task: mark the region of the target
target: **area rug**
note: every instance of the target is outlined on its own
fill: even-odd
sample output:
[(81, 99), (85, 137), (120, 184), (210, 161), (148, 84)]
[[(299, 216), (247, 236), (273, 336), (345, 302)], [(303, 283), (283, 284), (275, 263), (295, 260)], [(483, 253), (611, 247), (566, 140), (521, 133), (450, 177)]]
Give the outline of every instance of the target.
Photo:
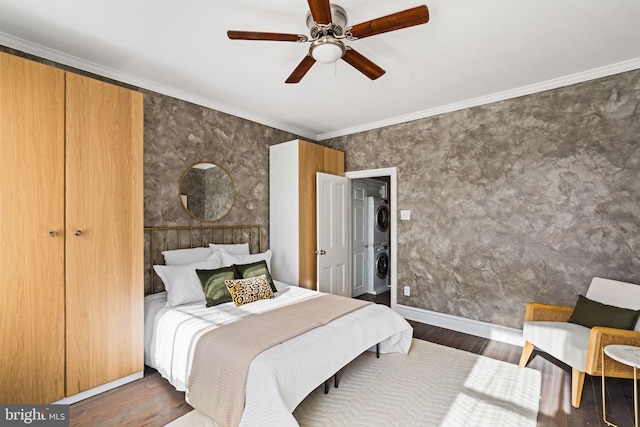
[[(331, 387), (328, 395), (324, 395), (322, 386), (313, 391), (293, 412), (300, 426), (450, 426), (470, 427), (475, 426), (536, 427), (540, 395), (541, 379), (540, 372), (529, 368), (520, 369), (515, 365), (424, 341), (414, 339), (408, 356), (397, 354), (383, 354), (378, 360), (372, 352), (365, 352), (344, 368), (340, 373), (339, 388)], [(196, 411), (192, 411), (167, 426), (174, 427), (214, 426), (214, 422)]]

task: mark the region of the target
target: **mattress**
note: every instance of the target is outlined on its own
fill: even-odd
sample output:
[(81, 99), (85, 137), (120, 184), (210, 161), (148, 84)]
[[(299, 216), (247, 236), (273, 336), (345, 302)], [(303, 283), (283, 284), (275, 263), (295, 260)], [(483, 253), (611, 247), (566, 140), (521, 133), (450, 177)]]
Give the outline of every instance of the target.
[[(245, 406), (241, 425), (298, 425), (291, 414), (297, 405), (314, 389), (361, 353), (380, 343), (380, 353), (397, 352), (407, 354), (411, 344), (412, 328), (403, 318), (386, 306), (372, 304), (265, 351), (256, 357), (249, 368), (247, 379)], [(164, 292), (145, 297), (145, 363), (154, 368), (178, 390), (186, 391), (194, 352), (197, 341), (207, 331), (251, 314), (262, 312), (317, 296), (317, 292), (276, 282), (277, 291), (272, 300), (263, 300), (237, 307), (231, 302), (206, 309), (205, 303), (194, 303), (165, 308), (166, 296)]]

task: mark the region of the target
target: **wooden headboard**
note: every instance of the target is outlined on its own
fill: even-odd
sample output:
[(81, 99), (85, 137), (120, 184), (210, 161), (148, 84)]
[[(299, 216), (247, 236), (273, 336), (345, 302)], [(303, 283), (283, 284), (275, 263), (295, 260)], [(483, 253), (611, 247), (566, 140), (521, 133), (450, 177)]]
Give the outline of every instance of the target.
[(250, 253), (263, 252), (262, 243), (262, 225), (239, 225), (235, 226), (202, 226), (180, 227), (145, 227), (145, 295), (152, 294), (164, 290), (162, 283), (153, 270), (153, 264), (165, 264), (161, 251), (187, 248), (202, 247), (207, 247), (209, 243), (224, 244), (249, 243)]

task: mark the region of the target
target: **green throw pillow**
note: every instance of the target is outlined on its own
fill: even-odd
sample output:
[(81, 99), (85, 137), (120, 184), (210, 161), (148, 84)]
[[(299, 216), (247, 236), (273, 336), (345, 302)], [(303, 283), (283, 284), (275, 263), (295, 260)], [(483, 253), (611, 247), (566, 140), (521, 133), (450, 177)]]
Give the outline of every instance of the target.
[(211, 307), (220, 304), (232, 301), (232, 298), (225, 284), (225, 280), (231, 280), (239, 278), (235, 268), (231, 266), (229, 267), (224, 267), (212, 270), (195, 270), (201, 282), (206, 299), (206, 307)]
[(234, 265), (240, 276), (240, 278), (246, 279), (260, 276), (265, 274), (266, 279), (270, 286), (273, 293), (277, 292), (277, 289), (273, 281), (268, 269), (267, 264), (265, 260), (260, 261), (248, 264), (238, 264)]
[(590, 328), (597, 326), (616, 328), (620, 329), (633, 330), (640, 312), (635, 310), (622, 308), (601, 303), (589, 299), (579, 294), (574, 311), (570, 317), (569, 322), (577, 324)]

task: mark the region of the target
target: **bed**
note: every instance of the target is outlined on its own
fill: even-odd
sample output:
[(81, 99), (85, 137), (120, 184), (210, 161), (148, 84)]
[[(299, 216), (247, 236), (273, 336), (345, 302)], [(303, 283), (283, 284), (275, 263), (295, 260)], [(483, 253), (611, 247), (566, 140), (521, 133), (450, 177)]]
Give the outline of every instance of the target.
[[(402, 317), (385, 306), (369, 304), (263, 351), (250, 363), (246, 376), (245, 398), (239, 425), (248, 426), (298, 426), (291, 412), (312, 391), (323, 383), (361, 353), (378, 345), (380, 353), (399, 352), (406, 354), (411, 346), (412, 328)], [(275, 281), (273, 297), (238, 306), (231, 302), (221, 303), (212, 307), (206, 307), (207, 302), (202, 300), (167, 306), (171, 296), (156, 283), (151, 285), (149, 294), (145, 298), (145, 363), (155, 369), (178, 390), (185, 391), (189, 403), (215, 420), (217, 414), (209, 413), (211, 405), (202, 405), (198, 399), (190, 399), (190, 387), (195, 390), (197, 385), (190, 375), (195, 364), (200, 368), (207, 363), (216, 364), (211, 360), (203, 361), (202, 354), (194, 361), (198, 344), (208, 332), (253, 315), (257, 316), (283, 308), (298, 306), (307, 301), (322, 297), (321, 293)], [(224, 241), (233, 244), (255, 238), (254, 230), (249, 233), (244, 230)], [(215, 240), (211, 238), (189, 238), (189, 247)], [(168, 228), (147, 230), (153, 232), (160, 230), (164, 234), (162, 249), (166, 253), (170, 239), (165, 238)], [(268, 252), (261, 252), (261, 236), (257, 244), (249, 242), (256, 257)], [(149, 266), (158, 264), (152, 248), (149, 253)], [(231, 260), (245, 259), (240, 256)], [(152, 277), (151, 282), (158, 280)]]

